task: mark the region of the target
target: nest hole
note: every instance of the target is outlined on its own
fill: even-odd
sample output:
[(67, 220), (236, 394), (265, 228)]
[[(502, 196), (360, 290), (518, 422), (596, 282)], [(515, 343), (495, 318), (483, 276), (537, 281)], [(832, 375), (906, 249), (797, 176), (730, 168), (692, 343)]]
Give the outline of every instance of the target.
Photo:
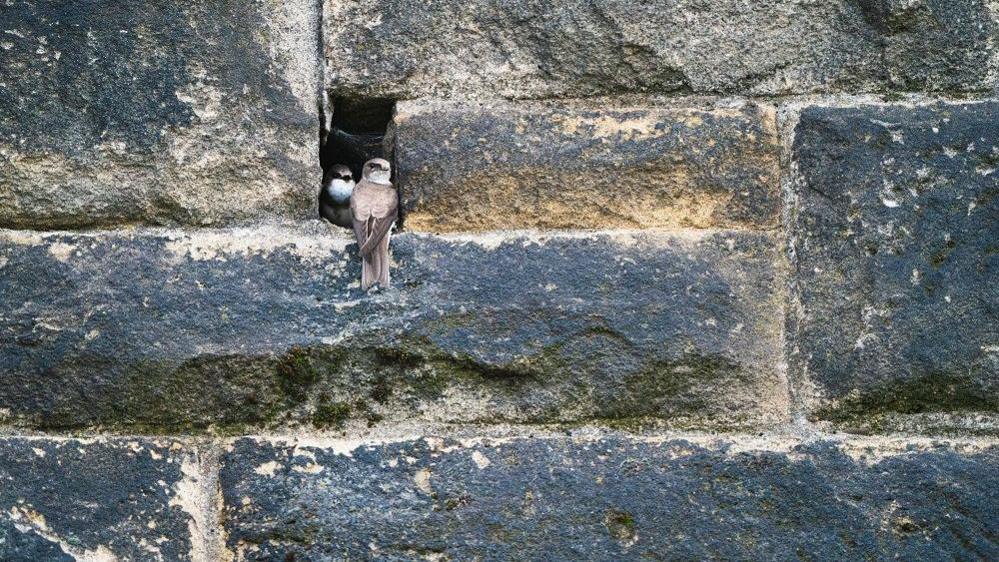
[(385, 158), (392, 162), (392, 158), (383, 144), (392, 119), (396, 100), (377, 98), (335, 98), (331, 105), (332, 114), (322, 143), (320, 156), (325, 182), (327, 173), (335, 164), (344, 164), (350, 168), (355, 178), (359, 178), (364, 163), (371, 158)]

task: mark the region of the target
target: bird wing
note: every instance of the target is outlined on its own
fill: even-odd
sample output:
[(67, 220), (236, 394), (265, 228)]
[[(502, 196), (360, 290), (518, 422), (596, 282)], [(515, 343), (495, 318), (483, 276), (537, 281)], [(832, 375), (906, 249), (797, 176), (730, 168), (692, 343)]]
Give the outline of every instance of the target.
[(324, 184), (320, 189), (318, 198), (319, 206), (319, 214), (328, 221), (333, 222), (335, 214), (335, 208), (332, 200)]
[(363, 245), (367, 237), (367, 230), (366, 225), (371, 214), (368, 202), (369, 197), (370, 184), (363, 180), (355, 187), (350, 199), (350, 206), (353, 218), (353, 226), (356, 238), (359, 245)]
[(372, 210), (371, 216), (368, 220), (368, 236), (360, 248), (359, 252), (362, 257), (367, 257), (377, 248), (379, 244), (388, 234), (398, 217), (398, 201), (396, 191), (390, 186), (379, 186), (377, 188), (377, 195)]
[(397, 219), (398, 213), (398, 199), (395, 189), (390, 185), (381, 185), (363, 181), (355, 188), (351, 201), (351, 208), (353, 212), (354, 220), (353, 225), (360, 249), (360, 255), (367, 258), (388, 232)]

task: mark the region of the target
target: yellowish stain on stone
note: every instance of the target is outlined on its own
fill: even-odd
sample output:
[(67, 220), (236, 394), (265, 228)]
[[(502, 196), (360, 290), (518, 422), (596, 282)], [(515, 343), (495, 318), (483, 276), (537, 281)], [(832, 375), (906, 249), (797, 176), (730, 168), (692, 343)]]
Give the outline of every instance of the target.
[(278, 250), (287, 251), (305, 259), (328, 261), (333, 253), (342, 252), (350, 241), (346, 236), (338, 238), (297, 235), (291, 237), (287, 230), (274, 227), (261, 227), (257, 228), (245, 228), (195, 231), (169, 241), (165, 245), (166, 250), (175, 257), (185, 257), (196, 261), (225, 260), (232, 258), (242, 259), (254, 255), (266, 256)]
[(21, 533), (33, 532), (58, 545), (61, 550), (72, 557), (78, 562), (118, 562), (118, 557), (107, 547), (100, 545), (93, 549), (85, 549), (78, 546), (75, 540), (71, 542), (59, 536), (48, 527), (47, 522), (43, 514), (27, 506), (12, 506), (8, 513), (10, 519)]
[(620, 119), (612, 115), (604, 115), (594, 118), (577, 116), (565, 117), (559, 121), (563, 133), (570, 136), (585, 134), (591, 135), (596, 138), (603, 138), (624, 141), (646, 140), (660, 135), (656, 127), (661, 121), (653, 114), (648, 114), (640, 118)]
[(322, 472), (325, 468), (324, 466), (314, 463), (310, 463), (301, 467), (297, 465), (292, 467), (292, 471), (305, 474), (318, 474)]
[(433, 490), (430, 481), (430, 470), (425, 468), (418, 471), (414, 476), (414, 484), (423, 492), (428, 495), (432, 494)]
[[(727, 215), (736, 195), (730, 191), (715, 190), (697, 185), (697, 180), (683, 166), (639, 170), (565, 173), (561, 180), (567, 187), (561, 191), (546, 187), (534, 193), (531, 185), (548, 170), (522, 169), (513, 174), (497, 174), (486, 171), (469, 176), (459, 185), (436, 192), (433, 200), (405, 214), (406, 230), (436, 233), (500, 230), (515, 228), (566, 229), (629, 229), (662, 228), (681, 229), (766, 227), (776, 223), (776, 216), (768, 218), (764, 224), (745, 224), (745, 220)], [(594, 182), (594, 176), (605, 178)]]
[(491, 462), (485, 455), (478, 451), (474, 451), (472, 454), (472, 459), (473, 461), (479, 469), (483, 469), (489, 466)]
[(273, 477), (278, 469), (280, 468), (280, 464), (275, 461), (268, 461), (258, 466), (254, 469), (254, 473), (262, 476)]
[(58, 242), (50, 245), (48, 249), (49, 254), (55, 258), (56, 260), (64, 263), (68, 261), (76, 247), (72, 245), (60, 242)]
[[(511, 120), (514, 131), (528, 148), (538, 141), (530, 131), (541, 130), (532, 121), (546, 121), (556, 139), (560, 136), (584, 141), (577, 159), (554, 164), (540, 161), (507, 165), (499, 159), (484, 158), (481, 165), (436, 184), (436, 179), (423, 177), (431, 171), (425, 166), (412, 174), (408, 181), (416, 185), (429, 180), (434, 189), (419, 193), (417, 201), (410, 202), (404, 217), (406, 230), (436, 233), (471, 232), (518, 229), (699, 229), (703, 228), (774, 229), (778, 223), (779, 173), (779, 143), (775, 107), (762, 103), (751, 110), (744, 107), (701, 109), (624, 108), (585, 112), (538, 110), (532, 113), (519, 113)], [(633, 162), (623, 157), (619, 166), (612, 157), (618, 145), (667, 137), (670, 147), (655, 149), (652, 160)], [(731, 180), (742, 170), (758, 170), (756, 177), (746, 174), (744, 189)], [(768, 191), (767, 204), (748, 190)], [(434, 105), (408, 112), (434, 111)], [(769, 206), (758, 210), (752, 205)]]
[(684, 116), (681, 120), (685, 126), (692, 128), (698, 127), (704, 124), (702, 117), (696, 113), (692, 113)]
[(44, 239), (40, 233), (36, 232), (16, 230), (7, 230), (0, 233), (0, 238), (3, 242), (15, 245), (37, 245), (43, 243)]

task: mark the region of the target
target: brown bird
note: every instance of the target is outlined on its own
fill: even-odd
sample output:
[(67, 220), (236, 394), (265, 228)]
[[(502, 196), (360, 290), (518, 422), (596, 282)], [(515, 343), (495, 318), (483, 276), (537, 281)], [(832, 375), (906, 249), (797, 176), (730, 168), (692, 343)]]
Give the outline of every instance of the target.
[(362, 272), (361, 287), (364, 291), (376, 283), (384, 289), (390, 286), (388, 249), (391, 229), (398, 218), (398, 195), (390, 181), (391, 174), (389, 162), (379, 157), (365, 163), (362, 172), (362, 179), (355, 187), (351, 195), (350, 206), (353, 216), (353, 225), (359, 248), (359, 253), (362, 259)]

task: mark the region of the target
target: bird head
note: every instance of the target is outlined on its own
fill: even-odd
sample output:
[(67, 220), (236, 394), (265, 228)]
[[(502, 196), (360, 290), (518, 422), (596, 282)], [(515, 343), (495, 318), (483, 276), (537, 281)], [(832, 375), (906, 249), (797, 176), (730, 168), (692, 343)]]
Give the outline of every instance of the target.
[(363, 178), (374, 183), (385, 184), (390, 184), (391, 168), (387, 160), (380, 158), (374, 158), (365, 163), (362, 174)]
[(348, 167), (339, 163), (331, 168), (328, 173), (324, 188), (335, 200), (339, 200), (349, 198), (355, 184), (352, 173)]
[(329, 170), (327, 178), (327, 184), (328, 184), (336, 180), (340, 180), (344, 182), (352, 182), (353, 178), (351, 170), (346, 166), (338, 163)]

